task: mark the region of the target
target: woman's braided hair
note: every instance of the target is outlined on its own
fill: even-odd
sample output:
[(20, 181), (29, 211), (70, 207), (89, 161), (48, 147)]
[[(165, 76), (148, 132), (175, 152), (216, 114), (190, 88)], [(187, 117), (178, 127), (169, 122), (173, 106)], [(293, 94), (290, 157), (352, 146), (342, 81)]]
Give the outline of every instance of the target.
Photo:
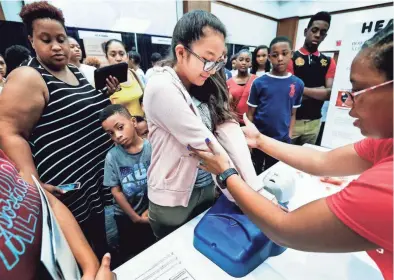
[(367, 56), (371, 59), (374, 65), (377, 69), (385, 74), (388, 81), (393, 79), (393, 23), (394, 22), (390, 21), (385, 28), (376, 33), (373, 37), (365, 42), (362, 47), (362, 51), (366, 52)]

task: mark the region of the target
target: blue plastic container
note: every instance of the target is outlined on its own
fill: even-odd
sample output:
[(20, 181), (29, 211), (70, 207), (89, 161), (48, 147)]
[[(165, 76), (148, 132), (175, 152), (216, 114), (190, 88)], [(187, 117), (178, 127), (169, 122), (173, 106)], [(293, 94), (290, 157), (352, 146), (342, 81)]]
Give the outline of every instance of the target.
[(209, 210), (196, 227), (194, 233), (194, 247), (209, 259), (230, 275), (234, 277), (244, 277), (265, 261), (269, 257), (278, 255), (284, 252), (286, 248), (277, 245), (265, 236), (243, 213), (238, 206), (231, 202), (223, 195), (222, 195), (213, 207)]

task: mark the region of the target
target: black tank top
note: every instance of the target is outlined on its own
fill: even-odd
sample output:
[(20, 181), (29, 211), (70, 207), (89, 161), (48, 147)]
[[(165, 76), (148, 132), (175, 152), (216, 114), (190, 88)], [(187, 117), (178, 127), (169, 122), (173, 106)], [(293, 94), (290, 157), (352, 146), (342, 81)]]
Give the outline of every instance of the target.
[(81, 190), (67, 192), (59, 198), (69, 208), (80, 224), (92, 215), (103, 212), (105, 201), (112, 202), (112, 196), (110, 192), (102, 187), (104, 163), (107, 152), (112, 146), (112, 142), (109, 137), (102, 129), (98, 117), (101, 110), (111, 103), (102, 92), (95, 89), (79, 71), (76, 66), (67, 65), (79, 81), (79, 85), (73, 86), (65, 83), (55, 77), (42, 67), (36, 58), (33, 58), (22, 65), (33, 67), (40, 73), (48, 88), (49, 100), (29, 139), (33, 157), (39, 175), (42, 182), (57, 186), (63, 184), (81, 182)]

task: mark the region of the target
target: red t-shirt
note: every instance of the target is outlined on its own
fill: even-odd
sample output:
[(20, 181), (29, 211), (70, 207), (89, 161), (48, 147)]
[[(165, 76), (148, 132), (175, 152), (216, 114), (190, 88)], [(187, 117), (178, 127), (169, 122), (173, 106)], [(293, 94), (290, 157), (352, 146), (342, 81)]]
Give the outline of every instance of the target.
[(329, 207), (334, 214), (346, 225), (354, 231), (371, 242), (378, 245), (380, 249), (367, 251), (368, 254), (376, 263), (386, 280), (393, 280), (393, 138), (388, 139), (366, 139), (359, 142), (354, 145), (356, 151), (360, 157), (372, 163), (372, 167), (361, 174), (359, 178), (353, 181), (345, 188), (340, 192), (332, 196), (326, 198)]
[(245, 85), (239, 85), (235, 82), (234, 78), (229, 78), (231, 79), (227, 80), (227, 84), (229, 91), (233, 99), (231, 103), (236, 104), (234, 109), (238, 117), (238, 121), (243, 124), (243, 114), (248, 112), (248, 107), (247, 102), (249, 97), (251, 86), (253, 82), (257, 77), (257, 76), (252, 74), (248, 81)]
[(34, 187), (26, 183), (20, 176), (14, 166), (0, 149), (0, 279), (22, 279), (26, 280), (35, 279), (37, 273), (40, 266), (41, 237), (42, 229), (41, 202), (38, 190)]

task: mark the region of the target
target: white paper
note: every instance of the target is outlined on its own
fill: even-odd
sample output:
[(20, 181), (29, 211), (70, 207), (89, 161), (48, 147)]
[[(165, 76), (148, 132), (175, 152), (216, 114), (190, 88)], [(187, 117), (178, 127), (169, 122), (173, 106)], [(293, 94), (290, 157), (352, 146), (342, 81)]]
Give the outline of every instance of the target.
[(43, 189), (37, 179), (32, 175), (33, 180), (40, 193), (43, 217), (42, 222), (43, 226), (42, 231), (41, 261), (53, 279), (58, 280), (62, 279), (67, 280), (77, 280), (81, 279), (79, 269), (69, 246), (62, 232)]
[(176, 254), (172, 252), (165, 255), (166, 256), (161, 256), (150, 266), (141, 271), (137, 271), (137, 268), (132, 270), (137, 272), (132, 275), (131, 274), (129, 279), (138, 280), (193, 280), (195, 279), (184, 266), (179, 258), (175, 255)]

